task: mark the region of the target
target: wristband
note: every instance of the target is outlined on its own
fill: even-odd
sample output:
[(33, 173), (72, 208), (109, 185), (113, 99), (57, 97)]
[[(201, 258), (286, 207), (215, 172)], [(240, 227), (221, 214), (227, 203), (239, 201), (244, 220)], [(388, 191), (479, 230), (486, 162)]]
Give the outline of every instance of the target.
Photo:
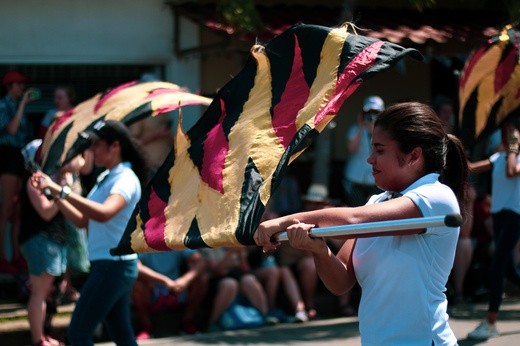
[(508, 143), (510, 146), (513, 145), (518, 145), (520, 141), (519, 137), (518, 137), (515, 135), (510, 135), (508, 138)]
[(67, 185), (63, 185), (59, 194), (59, 199), (64, 199), (72, 192), (71, 188)]

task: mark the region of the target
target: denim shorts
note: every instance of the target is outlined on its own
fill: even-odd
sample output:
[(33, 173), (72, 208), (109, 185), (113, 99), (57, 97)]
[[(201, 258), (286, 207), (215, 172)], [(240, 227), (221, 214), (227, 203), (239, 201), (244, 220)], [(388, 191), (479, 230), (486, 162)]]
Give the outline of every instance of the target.
[(26, 260), (28, 267), (29, 274), (36, 276), (39, 276), (45, 272), (53, 276), (60, 276), (65, 272), (67, 263), (67, 253), (66, 246), (58, 243), (49, 238), (44, 234), (41, 233), (30, 238), (20, 245), (20, 249)]

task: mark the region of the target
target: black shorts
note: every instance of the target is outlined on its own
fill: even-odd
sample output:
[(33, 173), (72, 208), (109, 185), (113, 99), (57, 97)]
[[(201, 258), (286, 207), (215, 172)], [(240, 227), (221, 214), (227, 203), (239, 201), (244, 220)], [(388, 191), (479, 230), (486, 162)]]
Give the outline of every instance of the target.
[(13, 174), (21, 177), (25, 169), (25, 162), (20, 148), (8, 145), (0, 145), (0, 175), (8, 173), (9, 174)]

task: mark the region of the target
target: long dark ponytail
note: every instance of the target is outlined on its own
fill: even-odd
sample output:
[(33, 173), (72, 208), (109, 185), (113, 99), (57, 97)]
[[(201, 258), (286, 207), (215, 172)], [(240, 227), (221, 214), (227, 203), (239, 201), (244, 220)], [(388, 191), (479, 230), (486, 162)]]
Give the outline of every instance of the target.
[(442, 123), (432, 108), (427, 105), (417, 102), (405, 102), (392, 105), (380, 114), (376, 120), (375, 125), (385, 130), (397, 141), (402, 152), (409, 153), (416, 147), (421, 147), (423, 151), (425, 164), (425, 174), (436, 172), (440, 174), (439, 180), (451, 188), (457, 197), (461, 210), (466, 204), (468, 167), (467, 160), (463, 145), (458, 138), (453, 135), (446, 133)]
[(121, 148), (121, 160), (124, 162), (130, 162), (132, 169), (140, 181), (141, 185), (145, 185), (148, 178), (148, 165), (142, 147), (132, 136), (128, 128), (123, 123), (112, 120), (106, 120), (106, 126), (115, 130), (109, 132), (112, 134), (103, 138), (110, 144), (117, 140), (120, 144)]

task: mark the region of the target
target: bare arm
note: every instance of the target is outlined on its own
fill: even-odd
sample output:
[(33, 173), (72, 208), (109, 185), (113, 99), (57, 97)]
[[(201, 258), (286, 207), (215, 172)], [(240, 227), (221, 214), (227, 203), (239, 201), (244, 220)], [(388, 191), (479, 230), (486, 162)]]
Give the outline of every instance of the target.
[(520, 173), (520, 163), (517, 163), (517, 155), (519, 154), (511, 151), (507, 153), (506, 162), (506, 174), (508, 178), (512, 178), (518, 176)]
[(29, 95), (32, 89), (28, 89), (24, 93), (16, 111), (15, 115), (9, 123), (7, 124), (6, 129), (8, 133), (13, 134), (17, 131), (20, 125), (21, 119), (24, 113), (26, 105), (30, 100)]
[(33, 186), (32, 185), (28, 179), (27, 184), (27, 193), (31, 204), (37, 212), (45, 221), (49, 221), (57, 214), (59, 210), (57, 206), (53, 201), (49, 201), (42, 192)]
[(470, 173), (475, 174), (486, 172), (490, 171), (492, 168), (492, 163), (487, 159), (483, 160), (482, 160), (474, 162), (469, 162), (468, 160), (468, 168)]
[(186, 289), (197, 276), (202, 274), (205, 269), (205, 265), (204, 260), (202, 256), (198, 251), (187, 258), (187, 264), (188, 270), (181, 276), (173, 282), (171, 286), (168, 286), (170, 289), (176, 292), (181, 292)]
[(517, 157), (519, 153), (520, 139), (520, 133), (518, 129), (511, 123), (507, 123), (505, 130), (507, 134), (506, 167), (506, 174), (508, 178), (512, 178), (517, 176), (520, 171), (520, 164), (517, 164)]
[[(79, 227), (86, 227), (90, 218), (99, 222), (105, 222), (110, 219), (126, 206), (126, 201), (121, 195), (115, 194), (110, 195), (103, 203), (94, 202), (72, 191), (69, 195), (62, 199), (57, 199), (56, 203), (65, 217)], [(58, 196), (61, 190), (61, 186), (54, 182), (46, 175), (41, 172), (36, 172), (32, 177), (33, 184), (41, 190), (48, 186), (54, 196)]]
[(172, 280), (168, 277), (158, 272), (157, 272), (150, 268), (146, 266), (140, 261), (138, 261), (138, 266), (137, 264), (139, 280), (143, 280), (152, 283), (160, 283), (165, 285), (166, 287)]
[[(422, 217), (421, 213), (414, 203), (408, 197), (400, 197), (391, 200), (371, 205), (367, 205), (353, 208), (345, 207), (330, 208), (298, 213), (266, 221), (261, 223), (254, 235), (254, 239), (257, 245), (263, 246), (266, 251), (274, 250), (278, 244), (270, 241), (272, 236), (287, 229), (290, 225), (294, 224), (296, 219), (303, 223), (312, 224), (316, 227), (325, 227), (349, 224), (354, 224), (379, 221), (394, 220)], [(415, 230), (383, 231), (379, 233), (374, 233), (369, 236), (388, 235), (394, 235), (417, 234), (424, 231), (423, 229)], [(352, 238), (352, 236), (340, 236), (339, 239), (345, 239)]]
[(312, 253), (318, 274), (328, 290), (337, 295), (343, 294), (349, 291), (356, 283), (356, 279), (352, 263), (352, 253), (356, 239), (350, 239), (346, 241), (336, 256), (334, 256), (324, 239), (309, 237), (309, 232), (314, 225), (301, 223), (297, 223), (295, 219), (295, 223), (287, 228), (287, 232), (290, 243), (292, 247), (301, 249)]

